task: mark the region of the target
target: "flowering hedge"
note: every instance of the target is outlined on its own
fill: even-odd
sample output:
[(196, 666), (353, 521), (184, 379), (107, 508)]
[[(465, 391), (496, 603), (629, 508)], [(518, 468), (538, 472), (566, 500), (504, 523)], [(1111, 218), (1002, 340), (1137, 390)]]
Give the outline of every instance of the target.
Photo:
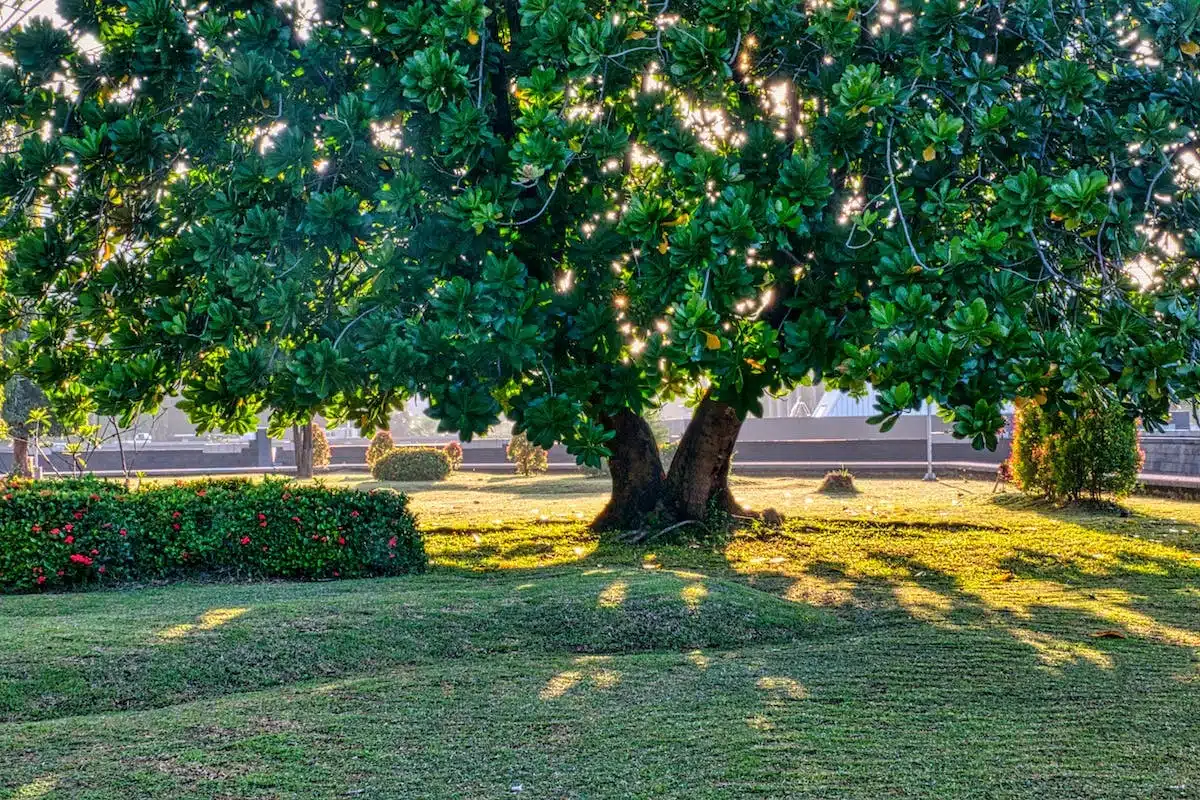
[(218, 480), (190, 482), (126, 491), (117, 484), (94, 480), (0, 481), (0, 593), (128, 581), (209, 575), (218, 576), (328, 578), (399, 574), (422, 571), (427, 561), (405, 495), (293, 485), (279, 481)]

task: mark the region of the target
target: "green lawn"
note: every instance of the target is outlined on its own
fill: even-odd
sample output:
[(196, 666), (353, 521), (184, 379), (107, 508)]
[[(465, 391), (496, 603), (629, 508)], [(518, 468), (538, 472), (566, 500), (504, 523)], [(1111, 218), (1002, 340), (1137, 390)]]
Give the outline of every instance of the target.
[(817, 495), (814, 480), (738, 480), (738, 497), (754, 507), (774, 506), (792, 517), (784, 530), (741, 533), (727, 548), (624, 548), (598, 542), (583, 525), (605, 500), (603, 480), (458, 475), (437, 487), (410, 486), (434, 568), (424, 576), (366, 581), (192, 585), (0, 599), (0, 798), (68, 797), (245, 798), (534, 798), (937, 797), (1200, 798), (1200, 504), (1137, 497), (1130, 518), (1046, 511), (978, 482), (859, 481), (863, 493), (847, 499)]

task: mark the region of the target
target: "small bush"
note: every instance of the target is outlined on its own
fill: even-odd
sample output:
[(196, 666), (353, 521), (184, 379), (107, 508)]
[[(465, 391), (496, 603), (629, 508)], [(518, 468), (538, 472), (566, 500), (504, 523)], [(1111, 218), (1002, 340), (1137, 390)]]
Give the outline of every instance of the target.
[(1144, 456), (1140, 448), (1136, 422), (1128, 417), (1120, 406), (1084, 404), (1071, 416), (1061, 411), (1050, 412), (1031, 402), (1016, 413), (1010, 468), (1014, 481), (1021, 490), (1057, 502), (1099, 501), (1105, 494), (1120, 498), (1134, 491)]
[(313, 468), (320, 468), (328, 467), (331, 462), (331, 450), (326, 433), (324, 429), (314, 424), (312, 428), (313, 456)]
[(514, 463), (519, 474), (527, 477), (535, 474), (547, 472), (548, 468), (548, 458), (545, 450), (531, 443), (523, 433), (514, 434), (507, 447), (506, 454), (508, 460)]
[(835, 494), (858, 494), (853, 474), (844, 468), (826, 473), (818, 489), (820, 493)]
[(405, 447), (395, 449), (380, 458), (372, 467), (372, 475), (379, 481), (440, 481), (445, 479), (451, 471), (450, 460), (444, 450), (436, 447)]
[(389, 452), (397, 448), (389, 430), (381, 430), (374, 435), (366, 452), (366, 462), (368, 466), (372, 466), (381, 458)]
[(92, 480), (0, 481), (0, 593), (156, 579), (213, 576), (328, 578), (396, 574), (423, 571), (427, 559), (405, 496), (388, 492), (364, 493), (356, 490), (294, 485), (280, 481), (213, 480), (152, 486), (129, 492), (114, 483)]
[(446, 454), (452, 470), (459, 470), (463, 461), (463, 449), (460, 443), (456, 441), (451, 441), (444, 446), (443, 450)]

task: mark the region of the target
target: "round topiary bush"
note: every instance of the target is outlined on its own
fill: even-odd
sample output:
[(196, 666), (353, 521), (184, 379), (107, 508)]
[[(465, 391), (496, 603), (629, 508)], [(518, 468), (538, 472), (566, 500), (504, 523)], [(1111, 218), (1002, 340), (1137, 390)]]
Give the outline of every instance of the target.
[(366, 462), (368, 466), (372, 466), (382, 457), (397, 448), (389, 430), (381, 430), (374, 435), (366, 452)]
[(377, 480), (398, 482), (411, 481), (442, 481), (451, 473), (451, 460), (443, 449), (431, 447), (406, 447), (395, 449), (383, 456), (372, 465), (372, 474)]

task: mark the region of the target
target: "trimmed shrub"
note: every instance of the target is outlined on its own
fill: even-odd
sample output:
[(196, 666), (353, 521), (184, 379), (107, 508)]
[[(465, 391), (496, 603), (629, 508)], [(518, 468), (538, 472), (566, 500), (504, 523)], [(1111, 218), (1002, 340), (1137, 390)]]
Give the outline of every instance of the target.
[(116, 483), (86, 480), (0, 481), (0, 593), (184, 577), (251, 577), (342, 578), (422, 572), (426, 563), (424, 549), (404, 494), (294, 485), (283, 481), (212, 480), (152, 486), (129, 492)]
[(381, 430), (374, 435), (366, 452), (366, 462), (368, 466), (372, 466), (382, 457), (397, 447), (389, 430)]
[(817, 491), (828, 494), (857, 494), (858, 490), (855, 484), (853, 474), (844, 468), (826, 473)]
[(372, 474), (377, 480), (398, 482), (409, 481), (442, 481), (452, 472), (449, 458), (443, 449), (434, 447), (405, 447), (395, 449), (381, 457), (372, 467)]
[(524, 433), (516, 433), (511, 439), (506, 450), (506, 456), (509, 461), (513, 462), (519, 474), (526, 477), (548, 471), (548, 462), (547, 451), (531, 443)]
[(1057, 502), (1076, 502), (1083, 499), (1098, 500), (1105, 494), (1120, 498), (1132, 492), (1137, 487), (1137, 476), (1144, 460), (1135, 420), (1129, 418), (1119, 405), (1098, 406), (1091, 404), (1080, 407), (1074, 417), (1060, 411), (1049, 412), (1034, 403), (1029, 403), (1016, 412), (1010, 469), (1014, 481), (1021, 490)]
[(324, 429), (314, 424), (312, 428), (313, 458), (312, 464), (314, 468), (321, 468), (328, 467), (331, 462), (331, 450), (326, 433)]
[(451, 441), (445, 445), (443, 449), (447, 456), (452, 470), (459, 470), (463, 461), (463, 449), (460, 443), (456, 441)]

